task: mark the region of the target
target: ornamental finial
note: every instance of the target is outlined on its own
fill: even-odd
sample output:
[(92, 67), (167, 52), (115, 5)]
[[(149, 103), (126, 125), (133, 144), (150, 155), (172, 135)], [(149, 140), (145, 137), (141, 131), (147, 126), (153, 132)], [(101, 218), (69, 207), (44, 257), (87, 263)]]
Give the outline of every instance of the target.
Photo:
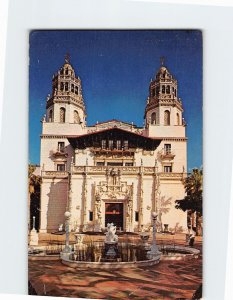
[(164, 66), (165, 58), (164, 56), (161, 56), (160, 59), (161, 66)]
[(67, 52), (65, 56), (65, 63), (70, 64), (70, 54)]

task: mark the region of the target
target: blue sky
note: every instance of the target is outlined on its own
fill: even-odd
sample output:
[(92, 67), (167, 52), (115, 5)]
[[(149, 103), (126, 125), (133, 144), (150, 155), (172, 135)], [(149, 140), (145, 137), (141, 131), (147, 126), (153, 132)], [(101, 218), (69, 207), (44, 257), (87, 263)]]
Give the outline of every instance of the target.
[(154, 77), (160, 66), (160, 57), (165, 56), (165, 65), (178, 81), (178, 96), (183, 100), (184, 116), (187, 123), (188, 151), (188, 169), (202, 166), (202, 35), (200, 31), (186, 30), (172, 30), (102, 31), (93, 30), (85, 31), (57, 31), (34, 31), (30, 33), (29, 100), (29, 162), (39, 164), (40, 156), (40, 143), (41, 125), (40, 121), (45, 113), (46, 95), (51, 92), (52, 82), (52, 75), (63, 65), (65, 54), (69, 52), (71, 64), (82, 81), (83, 94), (87, 110), (87, 121), (88, 125), (115, 118), (127, 122), (133, 122), (139, 126), (143, 126), (144, 111), (149, 88), (150, 79)]

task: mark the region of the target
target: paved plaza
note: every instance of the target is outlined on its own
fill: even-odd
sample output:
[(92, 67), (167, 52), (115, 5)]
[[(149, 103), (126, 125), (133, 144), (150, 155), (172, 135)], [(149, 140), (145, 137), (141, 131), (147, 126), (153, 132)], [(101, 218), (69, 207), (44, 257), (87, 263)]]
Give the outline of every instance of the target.
[[(202, 255), (197, 259), (193, 258), (189, 260), (171, 261), (162, 261), (157, 265), (144, 268), (133, 268), (113, 270), (110, 271), (98, 269), (94, 270), (90, 269), (80, 270), (75, 269), (65, 266), (58, 260), (29, 260), (29, 279), (33, 287), (38, 295), (90, 298), (97, 299), (154, 299), (191, 299), (193, 294), (202, 282)], [(174, 236), (166, 235), (158, 235), (158, 243), (168, 243), (169, 241), (178, 245), (185, 245), (185, 235), (178, 235)], [(196, 238), (195, 248), (201, 249), (202, 245), (201, 238)], [(101, 239), (101, 237), (95, 237), (95, 239)]]

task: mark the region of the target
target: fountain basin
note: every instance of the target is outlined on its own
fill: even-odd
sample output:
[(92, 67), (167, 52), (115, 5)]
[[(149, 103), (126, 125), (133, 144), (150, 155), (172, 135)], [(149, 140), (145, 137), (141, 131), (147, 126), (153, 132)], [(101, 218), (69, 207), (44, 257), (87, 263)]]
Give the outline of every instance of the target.
[[(113, 268), (113, 269), (122, 268), (136, 267), (151, 266), (159, 263), (161, 253), (158, 253), (152, 257), (148, 257), (147, 250), (140, 246), (130, 243), (109, 243), (106, 248), (106, 242), (103, 243), (97, 242), (91, 244), (88, 248), (88, 246), (84, 249), (78, 249), (72, 253), (67, 257), (61, 256), (62, 263), (68, 266), (75, 268), (102, 268), (106, 269)], [(108, 247), (115, 247), (117, 244), (117, 248), (114, 248), (113, 254), (111, 253), (113, 249)]]
[(200, 252), (199, 250), (194, 248), (181, 246), (175, 245), (159, 245), (158, 248), (161, 253), (162, 253), (161, 257), (161, 261), (176, 260), (187, 260), (195, 258), (198, 258), (200, 254)]
[[(74, 268), (102, 268), (109, 269), (112, 265), (112, 268), (142, 267), (151, 266), (158, 264), (160, 260), (163, 261), (174, 261), (194, 259), (198, 258), (200, 254), (199, 250), (189, 247), (173, 245), (158, 245), (158, 249), (161, 253), (157, 256), (150, 259), (146, 258), (147, 251), (143, 252), (143, 247), (133, 244), (119, 243), (119, 252), (122, 253), (123, 251), (122, 257), (116, 259), (116, 261), (101, 261), (101, 256), (104, 245), (103, 243), (97, 243), (94, 248), (94, 245), (83, 244), (83, 245), (79, 250), (81, 253), (81, 258), (79, 255), (76, 260), (70, 259), (68, 258), (64, 259), (60, 259), (61, 245), (57, 245), (57, 252), (54, 245), (52, 251), (45, 246), (41, 246), (33, 247), (35, 251), (29, 254), (28, 260), (61, 260), (63, 264), (68, 265)], [(96, 255), (95, 260), (94, 258), (92, 262), (90, 257), (86, 257), (86, 251), (90, 246), (89, 253), (93, 251)], [(132, 255), (132, 251), (137, 251), (136, 256)]]
[(98, 268), (103, 269), (113, 269), (126, 268), (145, 267), (152, 266), (158, 264), (160, 260), (160, 253), (159, 255), (153, 258), (153, 259), (141, 261), (127, 262), (91, 262), (79, 261), (75, 261), (67, 259), (62, 259), (61, 262), (65, 265), (74, 268), (81, 269), (85, 268), (98, 269)]

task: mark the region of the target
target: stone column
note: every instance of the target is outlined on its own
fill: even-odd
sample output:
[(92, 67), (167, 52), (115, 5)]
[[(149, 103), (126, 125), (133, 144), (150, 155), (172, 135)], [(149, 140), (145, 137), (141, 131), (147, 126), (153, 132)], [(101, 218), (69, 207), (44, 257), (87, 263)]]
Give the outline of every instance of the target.
[[(67, 211), (71, 212), (72, 210), (72, 183), (73, 167), (73, 156), (72, 158), (70, 170), (70, 173), (68, 175), (68, 195), (67, 204), (66, 211)], [(74, 225), (70, 224), (71, 226), (72, 228), (73, 226)], [(71, 221), (70, 219), (70, 222), (71, 223), (74, 223), (72, 222)]]
[(131, 232), (132, 232), (132, 201), (131, 197), (129, 197), (127, 205), (127, 218), (126, 231)]
[(83, 225), (82, 223), (83, 227), (84, 232), (85, 230), (86, 225), (87, 219), (86, 221), (87, 207), (87, 173), (88, 169), (87, 171), (87, 166), (84, 167), (83, 182), (83, 188), (82, 195), (83, 211), (82, 209), (83, 213)]
[(95, 196), (95, 205), (94, 210), (95, 208), (94, 215), (94, 224), (95, 222), (94, 231), (97, 232), (101, 232), (101, 199), (99, 194), (98, 194), (96, 195)]
[(158, 197), (159, 181), (158, 168), (157, 164), (157, 160), (155, 160), (154, 172), (153, 177), (153, 185), (152, 190), (153, 188), (152, 193), (153, 197), (152, 204), (152, 211), (158, 212)]
[(131, 203), (130, 218), (130, 231), (133, 232), (134, 230), (133, 226), (134, 222), (133, 217), (133, 200), (135, 199), (133, 199), (134, 183), (132, 183), (131, 188), (130, 195)]
[(138, 224), (139, 228), (138, 229), (141, 233), (142, 229), (143, 223), (143, 170), (144, 172), (143, 167), (142, 165), (139, 169), (139, 177), (138, 184), (139, 200), (139, 220)]

